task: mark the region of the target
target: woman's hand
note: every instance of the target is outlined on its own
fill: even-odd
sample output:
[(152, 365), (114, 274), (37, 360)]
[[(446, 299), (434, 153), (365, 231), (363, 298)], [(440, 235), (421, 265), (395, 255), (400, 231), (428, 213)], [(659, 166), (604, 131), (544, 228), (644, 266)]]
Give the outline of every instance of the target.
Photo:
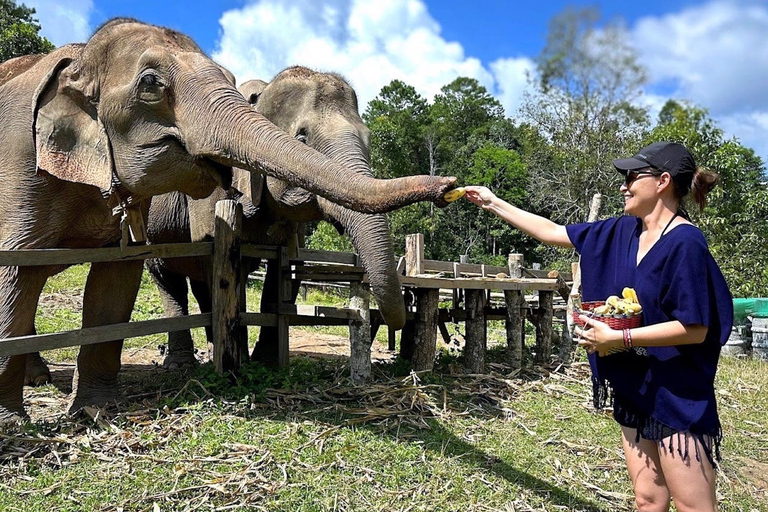
[(623, 347), (623, 331), (611, 329), (607, 324), (584, 315), (580, 315), (579, 319), (585, 322), (585, 326), (582, 328), (577, 325), (574, 329), (574, 333), (578, 338), (578, 344), (586, 349), (587, 353), (591, 354), (596, 352), (599, 356), (605, 356), (610, 348)]
[(465, 196), (468, 200), (484, 209), (488, 209), (496, 198), (497, 199), (496, 195), (486, 187), (482, 186), (465, 186), (466, 193)]

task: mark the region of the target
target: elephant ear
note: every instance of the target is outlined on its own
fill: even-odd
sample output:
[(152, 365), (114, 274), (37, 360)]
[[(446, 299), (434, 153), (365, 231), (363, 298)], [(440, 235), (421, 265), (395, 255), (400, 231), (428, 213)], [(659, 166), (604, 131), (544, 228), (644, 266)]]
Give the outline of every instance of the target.
[(238, 89), (243, 96), (250, 104), (255, 106), (259, 97), (268, 84), (261, 80), (255, 79), (243, 83)]
[(112, 187), (113, 173), (113, 161), (108, 136), (98, 117), (95, 101), (96, 87), (86, 79), (79, 76), (77, 61), (69, 57), (63, 57), (51, 69), (35, 91), (34, 102), (34, 127), (37, 162), (37, 168), (63, 180), (97, 186), (106, 197)]

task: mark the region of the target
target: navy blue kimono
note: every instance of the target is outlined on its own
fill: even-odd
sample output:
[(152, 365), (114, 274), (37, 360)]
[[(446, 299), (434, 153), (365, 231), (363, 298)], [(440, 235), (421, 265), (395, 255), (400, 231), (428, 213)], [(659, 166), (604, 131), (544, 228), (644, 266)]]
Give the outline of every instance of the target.
[[(642, 221), (630, 215), (597, 222), (566, 226), (570, 240), (581, 255), (582, 297), (584, 301), (604, 300), (611, 295), (620, 295), (624, 287), (633, 287), (643, 308), (643, 324), (648, 325), (677, 320), (684, 325), (702, 325), (709, 328), (702, 344), (661, 347), (642, 347), (601, 357), (590, 354), (595, 407), (602, 408), (610, 396), (614, 409), (614, 417), (620, 424), (637, 429), (637, 437), (660, 441), (674, 434), (691, 434), (699, 440), (708, 459), (714, 465), (713, 453), (719, 461), (719, 447), (722, 437), (714, 390), (714, 380), (721, 347), (728, 340), (733, 320), (732, 297), (722, 274), (710, 253), (702, 232), (693, 225), (683, 224), (669, 230), (653, 246), (637, 266), (636, 262)], [(677, 442), (681, 457), (689, 456), (679, 448), (688, 444)]]

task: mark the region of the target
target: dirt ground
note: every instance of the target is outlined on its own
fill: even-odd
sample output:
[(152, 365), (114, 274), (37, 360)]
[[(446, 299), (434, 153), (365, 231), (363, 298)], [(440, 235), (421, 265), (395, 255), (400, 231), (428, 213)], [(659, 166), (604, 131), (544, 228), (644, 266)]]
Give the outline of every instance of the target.
[[(75, 367), (75, 361), (49, 363), (53, 386), (38, 388), (24, 387), (24, 398), (26, 409), (33, 421), (51, 421), (64, 413), (68, 396), (72, 389), (72, 380)], [(349, 337), (305, 331), (299, 328), (290, 328), (290, 354), (327, 358), (348, 358), (350, 353)], [(121, 383), (141, 381), (151, 377), (153, 373), (168, 371), (162, 368), (163, 356), (157, 346), (144, 346), (146, 347), (124, 349), (122, 354)], [(388, 350), (385, 345), (374, 341), (371, 356), (373, 362), (387, 361), (396, 357), (396, 352)], [(128, 389), (122, 390), (127, 396), (129, 401), (140, 400), (142, 395), (132, 395), (129, 384)], [(199, 358), (204, 363), (208, 358), (206, 353)]]

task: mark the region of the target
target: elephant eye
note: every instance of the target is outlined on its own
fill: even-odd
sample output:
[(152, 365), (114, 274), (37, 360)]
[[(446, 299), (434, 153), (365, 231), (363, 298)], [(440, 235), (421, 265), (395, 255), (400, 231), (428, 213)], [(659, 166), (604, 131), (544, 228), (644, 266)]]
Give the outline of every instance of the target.
[(143, 101), (152, 103), (160, 101), (163, 97), (164, 91), (164, 87), (157, 75), (151, 73), (147, 73), (140, 78), (139, 83), (139, 98)]
[(299, 133), (296, 134), (295, 139), (304, 144), (307, 144), (308, 140), (308, 136), (304, 130), (300, 130)]

